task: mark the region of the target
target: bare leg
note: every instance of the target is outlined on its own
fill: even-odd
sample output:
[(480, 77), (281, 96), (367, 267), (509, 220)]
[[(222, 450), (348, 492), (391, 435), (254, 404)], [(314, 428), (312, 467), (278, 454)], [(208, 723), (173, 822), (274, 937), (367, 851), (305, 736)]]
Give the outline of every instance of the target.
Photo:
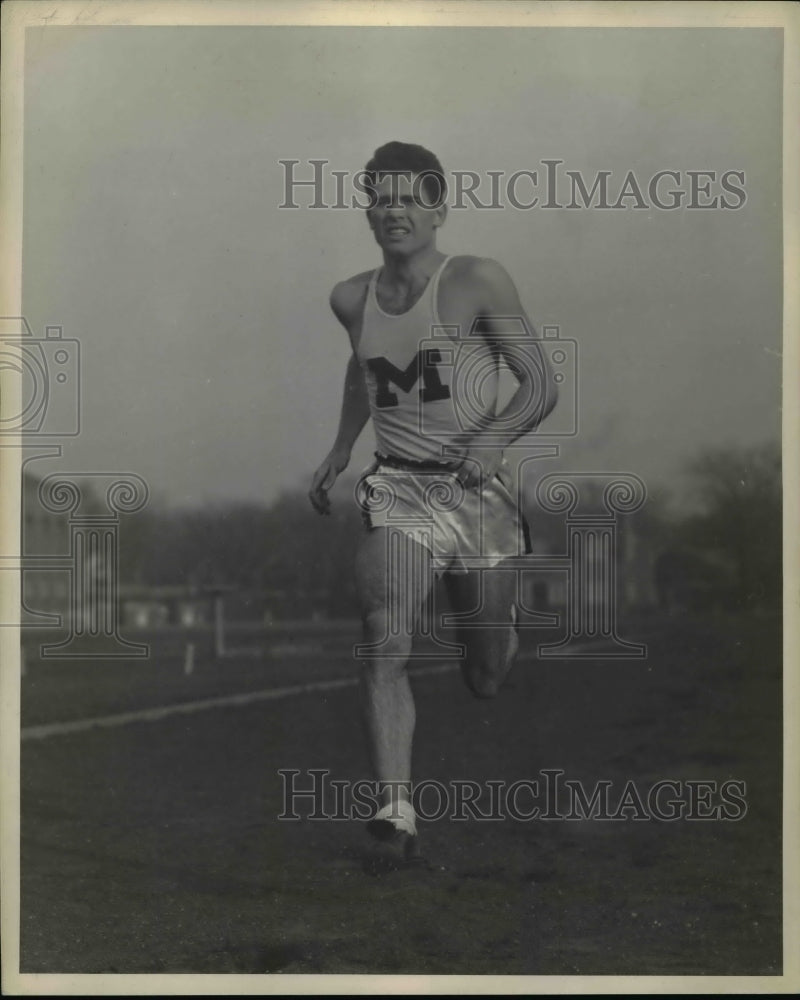
[(427, 549), (410, 539), (383, 527), (365, 533), (357, 556), (356, 573), (364, 627), (364, 642), (375, 647), (371, 654), (361, 660), (361, 686), (362, 708), (373, 772), (379, 782), (384, 782), (383, 803), (389, 805), (410, 797), (412, 743), (415, 721), (415, 708), (407, 672), (407, 666), (417, 614), (431, 587), (430, 555)]
[[(496, 695), (511, 668), (518, 648), (517, 624), (517, 584), (515, 571), (502, 571), (502, 562), (497, 568), (472, 570), (467, 574), (447, 574), (446, 581), (450, 602), (455, 613), (469, 615), (471, 627), (459, 627), (458, 638), (466, 646), (466, 657), (462, 664), (462, 675), (468, 687), (477, 698), (488, 698)], [(482, 628), (473, 627), (481, 622), (488, 623)]]

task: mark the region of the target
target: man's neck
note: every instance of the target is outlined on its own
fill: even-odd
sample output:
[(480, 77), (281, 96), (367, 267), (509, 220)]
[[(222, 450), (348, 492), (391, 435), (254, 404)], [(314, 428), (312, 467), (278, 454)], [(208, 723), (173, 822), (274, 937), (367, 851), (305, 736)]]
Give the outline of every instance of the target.
[(440, 263), (445, 255), (436, 249), (435, 245), (425, 248), (412, 255), (400, 255), (390, 254), (384, 251), (384, 278), (393, 284), (398, 286), (409, 285), (420, 279), (427, 279)]

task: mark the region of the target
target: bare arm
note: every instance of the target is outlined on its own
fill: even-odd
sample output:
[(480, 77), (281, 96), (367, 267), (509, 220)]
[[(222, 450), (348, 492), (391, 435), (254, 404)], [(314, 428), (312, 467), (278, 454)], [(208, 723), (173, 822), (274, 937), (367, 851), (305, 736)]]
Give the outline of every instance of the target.
[[(477, 428), (461, 442), (467, 449), (467, 460), (459, 477), (466, 486), (475, 486), (492, 478), (502, 461), (504, 448), (536, 428), (555, 406), (557, 399), (557, 388), (548, 358), (533, 335), (533, 326), (523, 308), (513, 281), (502, 266), (491, 259), (476, 261), (473, 278), (476, 295), (476, 315), (480, 320), (486, 341), (504, 360), (518, 381), (517, 389), (498, 415), (486, 415)], [(529, 333), (528, 337), (510, 336), (508, 317), (520, 320)]]
[[(329, 491), (340, 474), (349, 464), (352, 449), (370, 415), (368, 395), (362, 371), (356, 355), (352, 352), (346, 368), (338, 431), (332, 448), (314, 474), (309, 495), (310, 502), (318, 512), (324, 514), (330, 513)], [(331, 305), (334, 312), (350, 334), (352, 344), (352, 326), (346, 304), (342, 302), (342, 296), (337, 287), (331, 297)]]
[(332, 451), (346, 454), (348, 461), (353, 447), (370, 416), (369, 400), (362, 370), (355, 355), (351, 353), (346, 370), (342, 403), (337, 434)]

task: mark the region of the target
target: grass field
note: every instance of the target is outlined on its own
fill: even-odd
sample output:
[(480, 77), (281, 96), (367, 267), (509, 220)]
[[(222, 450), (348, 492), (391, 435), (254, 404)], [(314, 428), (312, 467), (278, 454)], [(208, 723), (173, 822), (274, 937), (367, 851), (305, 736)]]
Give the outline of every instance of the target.
[[(193, 672), (185, 673), (184, 639), (172, 633), (143, 637), (153, 645), (147, 661), (40, 661), (29, 651), (23, 684), (21, 972), (98, 972), (773, 975), (781, 972), (781, 786), (780, 625), (774, 619), (710, 621), (683, 618), (626, 628), (626, 636), (650, 645), (646, 661), (535, 660), (536, 634), (524, 633), (521, 659), (497, 700), (478, 703), (466, 692), (455, 670), (417, 674), (416, 778), (474, 780), (535, 778), (543, 768), (561, 768), (570, 779), (647, 787), (661, 779), (744, 780), (748, 813), (739, 821), (573, 820), (440, 821), (421, 824), (427, 867), (375, 877), (362, 865), (366, 835), (358, 822), (281, 821), (281, 768), (326, 769), (339, 780), (366, 776), (351, 652), (354, 629), (298, 626), (269, 641), (262, 656), (212, 660), (207, 636), (197, 635)], [(320, 689), (297, 689), (324, 680), (340, 681)], [(155, 717), (135, 714), (170, 707)], [(51, 727), (74, 722), (75, 732)]]

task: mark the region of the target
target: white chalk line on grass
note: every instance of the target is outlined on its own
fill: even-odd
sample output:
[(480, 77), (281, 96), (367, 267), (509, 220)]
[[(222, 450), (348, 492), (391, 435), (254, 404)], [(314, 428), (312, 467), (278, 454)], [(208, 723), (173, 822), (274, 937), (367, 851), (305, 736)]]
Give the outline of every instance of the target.
[[(322, 692), (357, 686), (358, 678), (352, 677), (310, 682), (305, 684), (265, 689), (168, 705), (122, 713), (24, 727), (20, 730), (22, 740), (46, 739), (53, 736), (84, 732), (94, 728), (111, 728), (144, 721), (159, 721), (180, 714), (191, 714), (211, 709), (237, 707), (264, 701), (272, 701), (303, 694)], [(458, 663), (448, 662), (423, 667), (413, 671), (413, 676), (430, 676), (458, 670)]]
[[(355, 687), (358, 683), (358, 677), (350, 677), (310, 682), (303, 684), (279, 687), (191, 701), (115, 714), (23, 727), (21, 733), (21, 740), (45, 739), (54, 736), (85, 732), (94, 728), (111, 728), (139, 722), (158, 721), (180, 714), (193, 714), (205, 710), (246, 706), (257, 702), (278, 700), (299, 695)], [(453, 672), (459, 669), (459, 662), (447, 661), (414, 669), (411, 674), (413, 678), (432, 676)], [(520, 654), (517, 658), (516, 663), (534, 662), (540, 659), (535, 652)], [(576, 651), (583, 647), (591, 648), (592, 643), (585, 643), (574, 647)]]

